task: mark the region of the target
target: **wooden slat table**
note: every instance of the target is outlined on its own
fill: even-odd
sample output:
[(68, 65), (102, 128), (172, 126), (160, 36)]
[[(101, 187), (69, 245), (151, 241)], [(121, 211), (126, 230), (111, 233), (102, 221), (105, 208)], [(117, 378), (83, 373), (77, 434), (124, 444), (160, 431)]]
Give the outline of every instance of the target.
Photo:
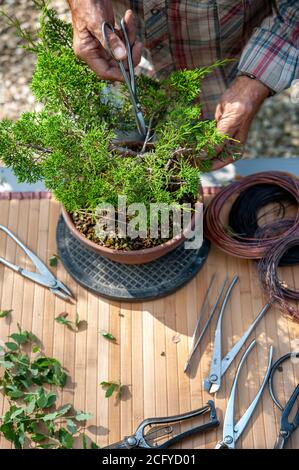
[[(10, 319), (0, 319), (0, 339), (5, 340), (8, 335), (16, 330), (18, 321), (24, 329), (30, 330), (42, 340), (44, 353), (59, 359), (67, 369), (71, 379), (59, 397), (59, 403), (72, 403), (75, 408), (93, 413), (93, 419), (88, 423), (87, 436), (102, 446), (112, 443), (131, 433), (144, 417), (171, 415), (188, 411), (203, 406), (211, 397), (202, 389), (202, 381), (209, 371), (211, 355), (211, 341), (214, 331), (215, 321), (207, 333), (194, 360), (190, 375), (184, 374), (183, 369), (199, 309), (208, 283), (213, 272), (218, 271), (217, 283), (219, 288), (225, 275), (239, 274), (240, 281), (235, 288), (226, 310), (223, 325), (223, 354), (239, 338), (263, 305), (265, 301), (257, 276), (255, 263), (226, 256), (213, 247), (206, 264), (191, 283), (173, 295), (156, 301), (134, 304), (111, 302), (91, 294), (77, 285), (66, 273), (60, 262), (54, 273), (72, 289), (78, 300), (73, 306), (55, 297), (47, 290), (0, 266), (0, 309), (14, 309)], [(45, 261), (56, 251), (55, 233), (60, 207), (53, 199), (33, 199), (29, 200), (0, 200), (0, 223), (6, 226)], [(240, 378), (236, 413), (240, 415), (245, 410), (256, 391), (266, 368), (268, 345), (273, 344), (275, 348), (275, 359), (290, 351), (292, 341), (299, 337), (299, 325), (283, 317), (276, 308), (272, 308), (261, 321), (253, 335), (258, 339), (258, 346), (251, 352)], [(238, 443), (239, 448), (273, 448), (279, 424), (280, 413), (273, 404), (267, 389), (246, 431)], [(290, 396), (293, 387), (298, 378), (299, 365), (290, 364), (284, 368), (277, 381), (281, 399)], [(28, 260), (11, 240), (0, 234), (0, 256), (30, 268)], [(218, 413), (222, 423), (227, 399), (238, 361), (234, 361), (227, 373), (221, 389), (215, 398)], [(221, 425), (217, 431), (185, 440), (182, 448), (212, 448), (221, 436)], [(99, 385), (102, 380), (119, 381), (127, 386), (122, 400), (118, 403), (115, 398), (105, 399), (104, 392)], [(77, 311), (86, 322), (84, 328), (78, 333), (74, 333), (53, 320), (62, 312), (67, 312), (73, 320)], [(284, 278), (299, 287), (299, 267), (284, 269)], [(98, 332), (103, 329), (110, 331), (117, 339), (116, 344), (109, 343)], [(289, 448), (299, 448), (299, 431), (290, 441)], [(5, 410), (6, 404), (0, 394), (0, 415)], [(10, 444), (1, 438), (1, 448), (9, 448)]]

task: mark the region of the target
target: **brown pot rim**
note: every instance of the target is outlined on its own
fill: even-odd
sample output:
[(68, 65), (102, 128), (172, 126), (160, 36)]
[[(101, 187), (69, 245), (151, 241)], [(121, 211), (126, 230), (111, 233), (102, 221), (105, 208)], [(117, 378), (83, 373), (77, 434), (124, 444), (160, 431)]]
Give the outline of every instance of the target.
[[(196, 214), (194, 213), (188, 226), (183, 233), (177, 235), (164, 243), (154, 247), (146, 248), (138, 250), (133, 250), (129, 251), (123, 250), (118, 250), (113, 248), (109, 248), (100, 245), (86, 238), (76, 227), (71, 216), (67, 211), (62, 205), (62, 214), (65, 221), (72, 234), (84, 244), (94, 251), (101, 253), (105, 256), (105, 254), (109, 257), (115, 255), (119, 257), (129, 258), (133, 258), (137, 256), (141, 257), (144, 255), (148, 256), (157, 254), (162, 251), (169, 250), (173, 245), (178, 246), (179, 242), (183, 242), (185, 239), (184, 232), (188, 232), (189, 230), (194, 228)], [(199, 200), (201, 199), (199, 196)]]

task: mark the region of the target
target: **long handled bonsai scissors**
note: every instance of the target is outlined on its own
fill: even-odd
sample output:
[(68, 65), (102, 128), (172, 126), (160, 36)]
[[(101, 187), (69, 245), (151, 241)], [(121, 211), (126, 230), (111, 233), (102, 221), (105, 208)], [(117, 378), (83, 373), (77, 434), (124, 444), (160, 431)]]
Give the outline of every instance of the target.
[(43, 286), (49, 288), (52, 293), (62, 298), (63, 299), (68, 300), (72, 298), (72, 294), (67, 287), (52, 274), (44, 263), (28, 248), (10, 231), (4, 226), (0, 225), (0, 230), (6, 233), (26, 254), (31, 260), (35, 266), (38, 272), (31, 272), (0, 257), (0, 262), (9, 268), (20, 274), (26, 278)]
[(234, 345), (230, 351), (222, 358), (222, 318), (231, 292), (239, 277), (235, 275), (227, 289), (220, 311), (216, 327), (214, 341), (214, 348), (209, 377), (204, 380), (204, 389), (210, 393), (215, 393), (220, 389), (222, 376), (224, 375), (235, 358), (258, 323), (270, 307), (270, 304), (266, 304), (261, 310), (255, 319), (242, 336)]
[(235, 449), (236, 443), (244, 431), (260, 399), (268, 380), (271, 368), (273, 352), (272, 345), (269, 349), (269, 356), (267, 369), (262, 383), (255, 397), (239, 421), (235, 424), (234, 416), (235, 398), (238, 380), (242, 367), (248, 355), (255, 345), (257, 341), (253, 340), (244, 353), (240, 361), (232, 386), (230, 396), (227, 405), (223, 428), (223, 439), (216, 445), (216, 449)]
[(130, 98), (135, 116), (138, 131), (141, 136), (145, 138), (147, 133), (147, 130), (143, 114), (141, 110), (141, 106), (138, 97), (135, 77), (134, 72), (134, 67), (132, 55), (132, 47), (130, 43), (127, 31), (124, 20), (122, 17), (120, 24), (120, 28), (124, 39), (127, 52), (127, 56), (128, 66), (129, 71), (127, 72), (125, 65), (123, 61), (116, 58), (113, 51), (110, 46), (108, 37), (107, 36), (107, 29), (117, 34), (116, 30), (112, 24), (108, 22), (104, 22), (102, 25), (102, 34), (105, 45), (107, 50), (113, 59), (117, 61), (118, 64), (129, 92)]
[[(270, 373), (269, 382), (269, 391), (272, 399), (276, 405), (282, 412), (280, 424), (280, 428), (274, 448), (277, 449), (283, 449), (286, 445), (292, 434), (297, 428), (299, 425), (299, 407), (293, 419), (291, 423), (289, 420), (289, 417), (294, 406), (299, 396), (299, 384), (297, 384), (291, 396), (286, 404), (284, 409), (283, 407), (277, 398), (274, 392), (273, 380), (275, 373), (282, 363), (295, 355), (292, 353), (288, 353), (277, 360), (273, 366)], [(296, 354), (296, 356), (299, 357), (299, 353)]]
[[(134, 434), (125, 438), (121, 441), (105, 447), (105, 449), (133, 449), (137, 448), (160, 449), (164, 449), (169, 447), (189, 436), (190, 436), (196, 433), (205, 432), (218, 426), (219, 422), (217, 418), (214, 402), (210, 400), (207, 405), (199, 409), (179, 415), (170, 417), (158, 418), (152, 418), (144, 420), (138, 427)], [(210, 416), (210, 421), (204, 424), (191, 428), (184, 432), (174, 435), (175, 425), (190, 419), (207, 414), (208, 412)], [(169, 439), (160, 443), (159, 440), (164, 439), (167, 435)]]

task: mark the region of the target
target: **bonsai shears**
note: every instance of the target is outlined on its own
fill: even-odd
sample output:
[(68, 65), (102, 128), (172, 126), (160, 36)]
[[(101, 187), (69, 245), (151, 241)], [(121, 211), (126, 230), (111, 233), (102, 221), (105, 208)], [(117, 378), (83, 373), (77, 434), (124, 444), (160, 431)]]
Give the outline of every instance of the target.
[(223, 439), (216, 445), (215, 449), (235, 449), (236, 443), (244, 431), (260, 399), (269, 378), (271, 368), (273, 353), (273, 349), (270, 345), (269, 351), (268, 366), (262, 383), (255, 397), (239, 421), (235, 424), (234, 416), (235, 398), (238, 380), (242, 367), (248, 355), (255, 345), (257, 341), (253, 340), (244, 353), (238, 366), (229, 397), (223, 426)]
[(286, 445), (292, 434), (297, 428), (299, 425), (299, 407), (291, 423), (289, 420), (289, 416), (299, 396), (299, 384), (297, 384), (284, 409), (274, 393), (273, 380), (275, 373), (279, 368), (283, 362), (293, 357), (299, 357), (299, 353), (288, 353), (277, 360), (274, 364), (271, 370), (269, 380), (269, 391), (272, 399), (276, 405), (282, 412), (280, 424), (280, 428), (276, 442), (274, 448), (277, 449), (283, 449)]
[(131, 102), (135, 116), (138, 131), (141, 136), (145, 138), (147, 133), (147, 130), (144, 118), (138, 98), (136, 83), (134, 72), (134, 67), (132, 55), (132, 47), (130, 43), (125, 23), (122, 17), (120, 24), (120, 28), (125, 44), (127, 52), (128, 70), (127, 72), (124, 61), (120, 60), (116, 58), (114, 53), (110, 46), (108, 37), (107, 36), (107, 29), (117, 34), (117, 32), (112, 24), (108, 22), (104, 22), (102, 25), (102, 35), (106, 48), (106, 49), (111, 56), (118, 64), (128, 89)]
[[(214, 402), (210, 400), (207, 405), (199, 409), (176, 416), (160, 418), (152, 418), (144, 420), (138, 427), (134, 434), (125, 438), (121, 441), (104, 448), (106, 449), (134, 449), (138, 448), (157, 449), (164, 449), (169, 447), (189, 436), (199, 433), (207, 431), (216, 427), (219, 425)], [(188, 420), (207, 414), (208, 412), (211, 420), (204, 424), (191, 428), (186, 431), (174, 435), (175, 427)]]
[(235, 275), (232, 280), (226, 291), (219, 315), (216, 327), (214, 339), (214, 348), (210, 371), (209, 377), (204, 380), (204, 389), (210, 393), (215, 393), (221, 388), (221, 379), (237, 355), (260, 320), (270, 307), (270, 304), (266, 304), (261, 310), (255, 319), (240, 339), (235, 344), (223, 359), (222, 356), (222, 322), (223, 316), (229, 297), (234, 286), (238, 280), (238, 276)]
[(38, 272), (31, 272), (0, 257), (0, 263), (20, 274), (26, 278), (43, 286), (49, 288), (52, 293), (62, 298), (63, 299), (68, 300), (72, 298), (72, 294), (67, 287), (54, 276), (49, 270), (45, 264), (8, 229), (0, 224), (0, 230), (6, 233), (25, 253), (31, 260), (35, 266)]

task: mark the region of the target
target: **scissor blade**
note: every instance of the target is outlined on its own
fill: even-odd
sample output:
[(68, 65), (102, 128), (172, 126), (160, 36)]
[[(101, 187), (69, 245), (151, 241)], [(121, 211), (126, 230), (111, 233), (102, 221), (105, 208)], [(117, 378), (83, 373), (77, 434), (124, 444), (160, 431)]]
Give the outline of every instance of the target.
[(240, 339), (232, 348), (226, 355), (222, 360), (221, 365), (221, 370), (223, 376), (229, 367), (237, 355), (256, 326), (261, 319), (268, 310), (270, 308), (270, 304), (266, 304), (259, 313), (254, 321)]
[(222, 375), (221, 364), (222, 360), (221, 355), (222, 351), (221, 350), (222, 323), (223, 316), (229, 297), (234, 286), (238, 280), (238, 276), (236, 274), (232, 280), (227, 289), (221, 308), (219, 316), (216, 327), (214, 339), (214, 348), (212, 360), (209, 377), (208, 379), (204, 381), (204, 388), (211, 393), (218, 391), (221, 385), (221, 379)]
[[(269, 351), (268, 364), (266, 372), (262, 383), (255, 397), (248, 408), (244, 414), (238, 422), (235, 427), (235, 441), (237, 441), (243, 432), (247, 425), (260, 399), (266, 385), (268, 381), (271, 369), (272, 364), (273, 352), (273, 348), (274, 347), (270, 346)], [(243, 363), (255, 343), (255, 339), (244, 354), (241, 360), (240, 364)]]

